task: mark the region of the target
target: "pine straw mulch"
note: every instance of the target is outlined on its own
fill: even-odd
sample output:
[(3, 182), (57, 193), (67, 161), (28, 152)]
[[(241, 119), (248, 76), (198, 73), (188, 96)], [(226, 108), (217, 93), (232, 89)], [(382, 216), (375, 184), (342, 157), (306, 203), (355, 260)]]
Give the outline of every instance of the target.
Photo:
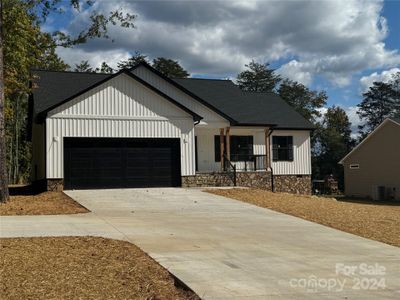
[(46, 215), (69, 214), (84, 213), (89, 212), (86, 208), (82, 206), (62, 192), (45, 192), (38, 194), (28, 194), (12, 195), (7, 203), (0, 203), (0, 216), (21, 215)]
[(162, 267), (136, 246), (127, 242), (95, 237), (42, 237), (38, 238), (6, 238), (0, 239), (1, 262), (0, 273), (0, 299), (199, 299), (194, 293), (175, 286), (173, 277)]
[(367, 238), (375, 240), (399, 247), (400, 247), (400, 202), (384, 203), (347, 199), (339, 199), (313, 196), (297, 195), (282, 193), (274, 193), (263, 190), (251, 189), (208, 189), (207, 192), (235, 199), (280, 212), (298, 217)]

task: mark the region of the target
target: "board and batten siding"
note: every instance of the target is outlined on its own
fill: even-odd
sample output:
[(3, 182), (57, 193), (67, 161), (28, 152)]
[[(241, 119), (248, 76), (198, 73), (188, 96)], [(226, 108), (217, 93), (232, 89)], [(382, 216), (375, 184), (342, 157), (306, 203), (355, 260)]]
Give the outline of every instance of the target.
[(92, 137), (115, 138), (180, 138), (181, 146), (181, 175), (193, 175), (195, 171), (194, 150), (194, 122), (192, 116), (185, 112), (156, 93), (123, 73), (49, 112), (46, 122), (46, 178), (64, 178), (63, 154), (64, 148), (63, 137)]
[(197, 100), (188, 95), (159, 76), (150, 71), (146, 67), (140, 66), (132, 71), (136, 75), (183, 105), (203, 117), (200, 123), (195, 127), (200, 127), (205, 126), (209, 127), (220, 128), (229, 126), (229, 121), (224, 118), (217, 113), (206, 106), (202, 104)]
[[(272, 166), (274, 175), (311, 175), (311, 160), (310, 135), (309, 131), (297, 130), (274, 130), (271, 135), (270, 150), (270, 154), (272, 158), (272, 135), (289, 136), (293, 136), (293, 148), (294, 160), (290, 162), (282, 161), (272, 162), (271, 166)], [(219, 134), (219, 129), (201, 129), (196, 127), (195, 132), (198, 147), (197, 151), (198, 159), (198, 168), (199, 172), (205, 172), (220, 171), (221, 162), (215, 162), (214, 136)], [(264, 128), (239, 128), (231, 127), (230, 131), (230, 135), (249, 135), (253, 136), (253, 154), (258, 155), (265, 155), (266, 151), (265, 142), (265, 137)], [(239, 169), (243, 167), (241, 162), (234, 162)]]
[(271, 166), (273, 170), (274, 175), (311, 175), (311, 150), (310, 131), (304, 130), (274, 130), (271, 135), (271, 150), (271, 159), (272, 157), (272, 136), (293, 136), (293, 161), (272, 161)]

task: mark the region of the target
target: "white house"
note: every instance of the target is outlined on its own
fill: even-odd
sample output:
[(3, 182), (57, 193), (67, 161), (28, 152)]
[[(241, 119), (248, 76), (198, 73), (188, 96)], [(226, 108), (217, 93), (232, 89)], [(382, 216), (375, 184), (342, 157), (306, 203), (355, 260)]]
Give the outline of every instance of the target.
[(298, 193), (311, 193), (311, 181), (310, 132), (314, 127), (277, 95), (273, 93), (259, 93), (243, 92), (230, 80), (190, 79), (169, 79), (144, 62), (131, 69), (112, 74), (41, 71), (35, 71), (34, 91), (30, 100), (31, 133), (33, 149), (32, 181), (42, 183), (48, 189), (75, 189), (131, 187), (197, 186), (230, 185), (235, 184)]

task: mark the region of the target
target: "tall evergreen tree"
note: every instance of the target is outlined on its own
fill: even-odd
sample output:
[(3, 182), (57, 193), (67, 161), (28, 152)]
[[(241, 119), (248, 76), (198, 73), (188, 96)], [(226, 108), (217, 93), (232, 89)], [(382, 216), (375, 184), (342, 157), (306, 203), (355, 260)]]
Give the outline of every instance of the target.
[(279, 87), (278, 91), (277, 91), (281, 98), (285, 100), (289, 104), (298, 112), (304, 117), (311, 122), (315, 123), (317, 118), (321, 116), (319, 109), (323, 107), (326, 104), (327, 98), (325, 91), (320, 91), (320, 92), (311, 90), (302, 84), (285, 78)]
[(387, 83), (383, 82), (374, 82), (367, 92), (364, 93), (362, 102), (358, 105), (358, 109), (357, 113), (362, 121), (363, 119), (365, 123), (359, 126), (359, 131), (362, 137), (374, 130), (386, 118), (395, 116), (400, 113), (400, 99), (398, 91), (396, 91), (396, 80), (393, 80)]
[(105, 62), (102, 62), (102, 63), (100, 67), (95, 69), (96, 72), (104, 73), (108, 73), (110, 74), (114, 73), (114, 69)]
[(332, 175), (339, 180), (339, 188), (343, 189), (344, 175), (342, 166), (338, 164), (339, 160), (345, 156), (350, 151), (354, 145), (354, 141), (351, 136), (351, 124), (346, 113), (342, 108), (334, 106), (328, 109), (317, 129), (314, 135), (313, 160), (313, 174), (314, 178), (324, 178), (328, 175)]
[(76, 64), (75, 65), (74, 71), (77, 72), (85, 72), (94, 73), (95, 71), (96, 70), (92, 68), (88, 60), (84, 61), (82, 60), (80, 63)]
[(237, 75), (237, 82), (240, 88), (245, 91), (256, 92), (270, 92), (274, 90), (281, 80), (281, 77), (275, 73), (275, 70), (269, 68), (269, 64), (262, 64), (255, 62), (253, 59), (249, 64), (245, 65), (248, 69), (242, 72)]
[(176, 61), (162, 57), (159, 57), (155, 59), (154, 58), (152, 66), (157, 70), (166, 76), (172, 78), (185, 78), (189, 77), (190, 74), (180, 65), (178, 61)]
[(139, 51), (135, 51), (135, 54), (133, 55), (127, 60), (120, 61), (117, 65), (118, 68), (121, 69), (128, 69), (132, 68), (141, 62), (147, 62), (148, 64), (148, 59), (146, 55), (141, 54)]

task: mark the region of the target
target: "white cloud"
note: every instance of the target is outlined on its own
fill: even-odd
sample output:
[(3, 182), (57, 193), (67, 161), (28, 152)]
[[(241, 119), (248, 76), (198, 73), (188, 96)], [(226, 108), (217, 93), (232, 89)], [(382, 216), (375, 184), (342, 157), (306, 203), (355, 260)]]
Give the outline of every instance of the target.
[(362, 124), (362, 120), (359, 117), (357, 113), (358, 111), (358, 107), (356, 106), (351, 106), (349, 107), (341, 107), (345, 110), (351, 124), (352, 132), (355, 133), (358, 131), (358, 126)]
[(365, 76), (361, 77), (360, 81), (360, 85), (361, 93), (363, 93), (367, 91), (373, 84), (373, 82), (387, 82), (391, 80), (393, 75), (399, 72), (400, 72), (400, 68), (391, 68), (391, 69), (380, 72), (382, 73), (375, 72), (367, 76)]
[(92, 67), (100, 67), (101, 63), (105, 61), (109, 63), (112, 68), (116, 68), (119, 61), (128, 59), (130, 56), (129, 52), (120, 49), (100, 51), (91, 52), (87, 52), (81, 49), (67, 48), (60, 48), (56, 50), (60, 56), (69, 64), (72, 69), (74, 68), (75, 64), (78, 64), (82, 61), (86, 61), (87, 60)]
[[(253, 58), (262, 62), (273, 62), (277, 60), (289, 61), (279, 69), (279, 73), (309, 85), (317, 74), (340, 86), (344, 86), (348, 84), (355, 73), (370, 68), (392, 68), (400, 65), (400, 55), (398, 51), (386, 49), (384, 41), (388, 33), (386, 21), (381, 15), (384, 1), (357, 0), (337, 1), (199, 1), (130, 1), (126, 0), (119, 3), (119, 7), (137, 14), (136, 29), (112, 28), (109, 33), (115, 43), (105, 40), (90, 41), (78, 49), (92, 56), (101, 56), (104, 51), (114, 50), (123, 53), (140, 51), (152, 57), (163, 56), (177, 59), (192, 73), (221, 76), (232, 75), (242, 70), (244, 65)], [(112, 1), (97, 0), (96, 10), (105, 12), (116, 9)], [(68, 30), (78, 32), (88, 14), (77, 15)], [(74, 58), (71, 54), (68, 59)]]

